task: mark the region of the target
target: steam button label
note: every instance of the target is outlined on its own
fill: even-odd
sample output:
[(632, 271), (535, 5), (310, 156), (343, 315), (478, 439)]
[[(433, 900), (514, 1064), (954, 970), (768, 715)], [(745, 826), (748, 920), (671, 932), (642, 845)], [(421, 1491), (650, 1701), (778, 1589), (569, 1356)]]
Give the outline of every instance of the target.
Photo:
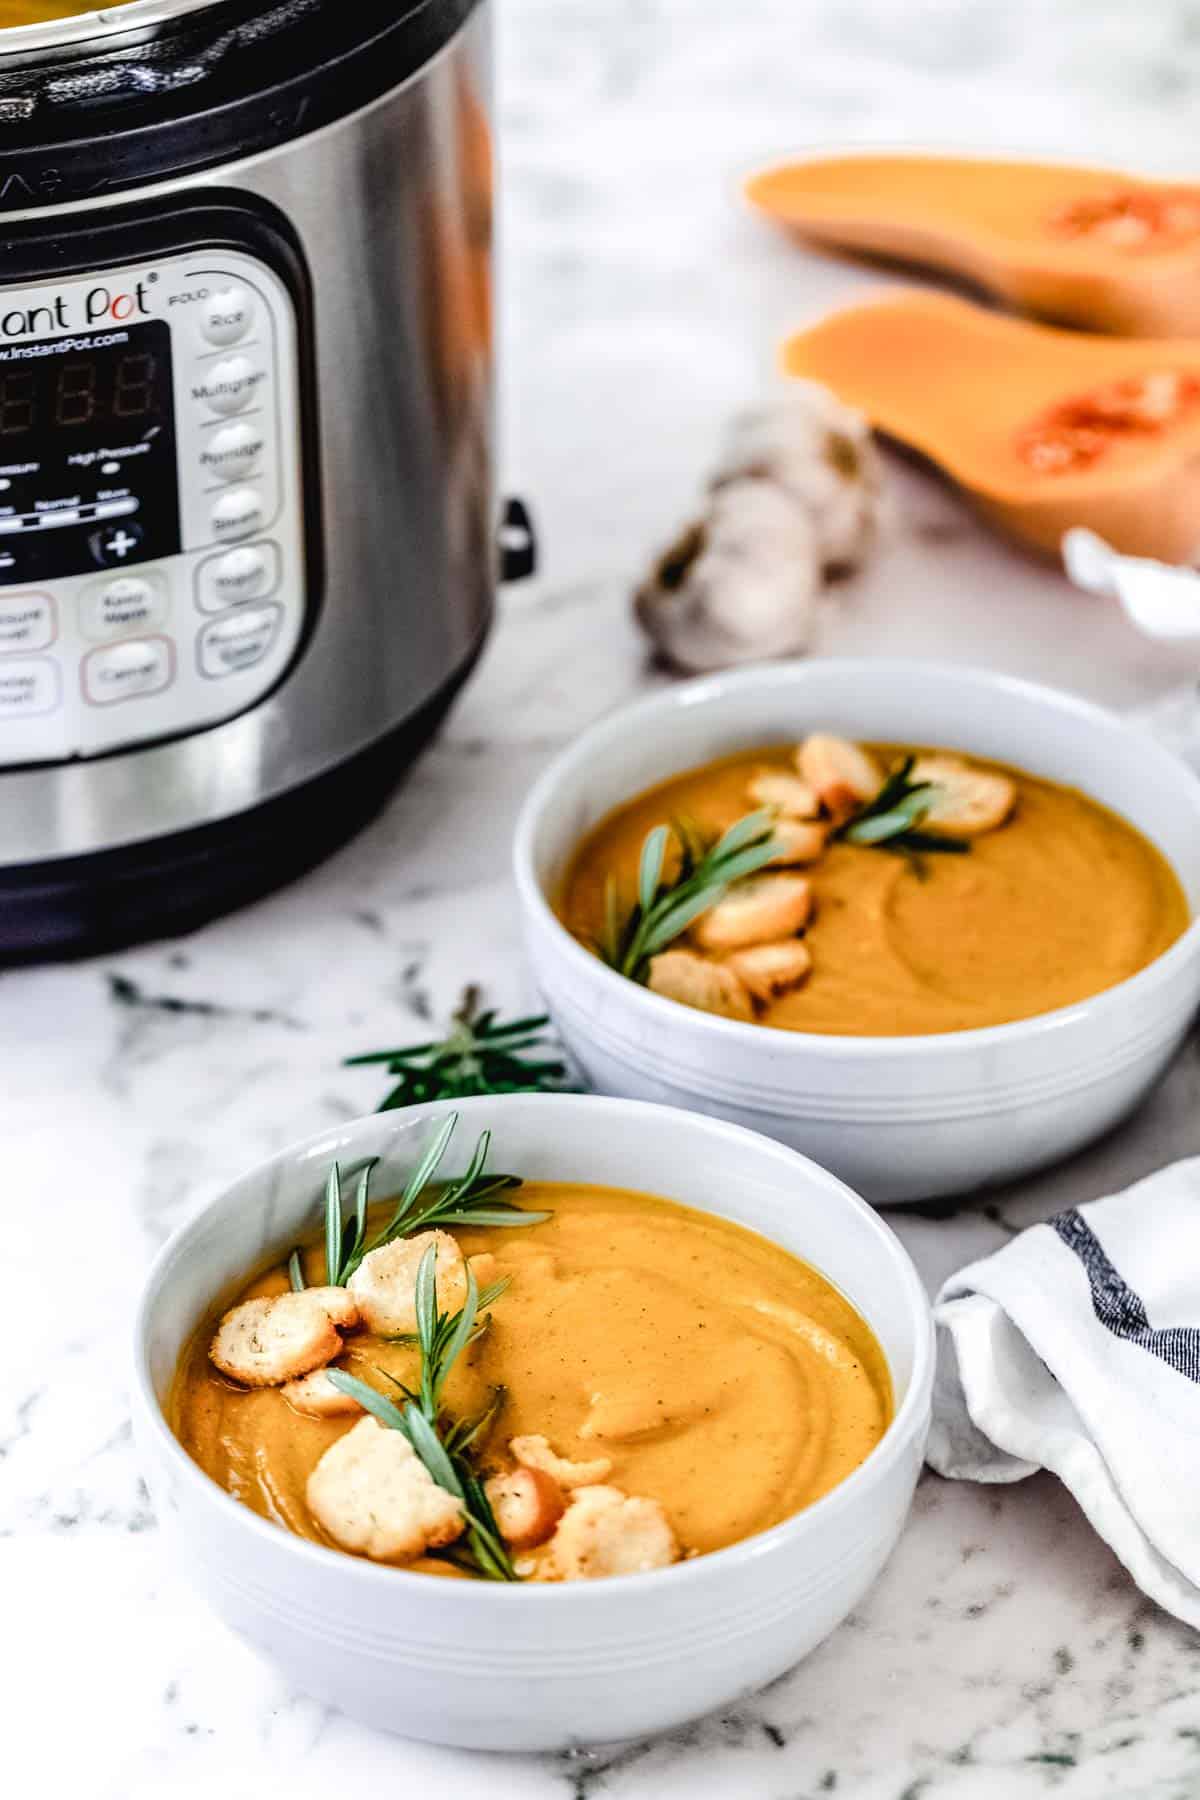
[(211, 511), (211, 526), (214, 539), (229, 541), (252, 535), (260, 529), (264, 521), (264, 507), (262, 495), (257, 489), (248, 486), (229, 489), (216, 500)]
[(238, 284), (212, 292), (203, 303), (201, 314), (201, 328), (204, 338), (214, 346), (227, 346), (238, 342), (246, 335), (253, 321), (254, 309), (250, 293)]

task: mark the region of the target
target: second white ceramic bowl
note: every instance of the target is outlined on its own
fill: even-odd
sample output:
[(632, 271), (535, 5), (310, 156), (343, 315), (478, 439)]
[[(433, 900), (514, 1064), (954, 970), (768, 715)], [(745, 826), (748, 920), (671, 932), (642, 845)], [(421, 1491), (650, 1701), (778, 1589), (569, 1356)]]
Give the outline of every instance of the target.
[[(899, 1241), (866, 1205), (831, 1176), (777, 1144), (726, 1125), (662, 1108), (588, 1097), (532, 1095), (470, 1100), (369, 1117), (310, 1138), (247, 1175), (169, 1240), (150, 1273), (135, 1329), (134, 1426), (159, 1520), (179, 1561), (222, 1617), (302, 1689), (372, 1726), (435, 1742), (490, 1749), (556, 1749), (660, 1731), (707, 1712), (783, 1673), (835, 1629), (877, 1576), (901, 1531), (921, 1464), (929, 1418), (933, 1362), (932, 1326), (924, 1289)], [(871, 1325), (887, 1357), (896, 1399), (896, 1416), (876, 1449), (844, 1482), (796, 1517), (730, 1548), (648, 1574), (559, 1585), (450, 1581), (377, 1565), (301, 1539), (263, 1519), (218, 1487), (188, 1456), (170, 1430), (165, 1413), (180, 1351), (214, 1304), (235, 1292), (248, 1273), (316, 1227), (328, 1164), (381, 1156), (375, 1191), (383, 1195), (404, 1182), (437, 1122), (451, 1109), (462, 1115), (447, 1168), (460, 1171), (481, 1128), (494, 1132), (493, 1164), (539, 1179), (591, 1182), (654, 1192), (747, 1225), (812, 1263), (841, 1289)]]
[(730, 1021), (676, 1004), (618, 976), (569, 935), (551, 905), (570, 855), (586, 832), (616, 805), (674, 774), (746, 747), (795, 742), (810, 730), (954, 748), (1080, 788), (1137, 825), (1171, 860), (1195, 914), (1200, 907), (1200, 782), (1179, 759), (1115, 716), (1072, 696), (990, 672), (879, 658), (768, 665), (687, 683), (605, 717), (556, 760), (530, 794), (519, 822), (513, 854), (526, 942), (536, 979), (565, 1043), (598, 1090), (693, 1108), (762, 1131), (810, 1155), (878, 1204), (911, 1202), (1001, 1183), (1065, 1155), (1109, 1128), (1142, 1099), (1175, 1053), (1200, 1003), (1200, 922), (1140, 973), (1078, 1005), (994, 1028), (912, 1037), (844, 1037), (786, 1032)]

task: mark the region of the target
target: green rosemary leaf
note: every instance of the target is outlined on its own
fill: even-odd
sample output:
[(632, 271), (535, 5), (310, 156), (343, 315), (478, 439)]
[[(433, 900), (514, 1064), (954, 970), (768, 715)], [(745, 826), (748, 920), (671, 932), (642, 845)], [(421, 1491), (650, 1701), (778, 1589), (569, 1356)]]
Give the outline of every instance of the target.
[(661, 825), (654, 828), (645, 838), (642, 848), (639, 867), (638, 898), (643, 915), (649, 912), (658, 894), (669, 835), (667, 827)]
[[(472, 1338), (480, 1303), (477, 1281), (468, 1261), (466, 1266), (467, 1292), (463, 1307), (457, 1316), (453, 1330), (441, 1354), (441, 1367), (437, 1370), (433, 1390), (435, 1407), (440, 1401), (441, 1389), (447, 1374)], [(436, 1260), (436, 1250), (432, 1245), (429, 1252)]]
[(902, 849), (920, 853), (965, 854), (971, 850), (971, 841), (927, 833), (917, 830), (908, 830), (892, 841)]
[(893, 838), (919, 824), (926, 815), (931, 804), (929, 791), (924, 788), (911, 792), (886, 811), (859, 818), (845, 829), (843, 836), (850, 843), (870, 846)]
[(331, 1368), (327, 1370), (329, 1381), (341, 1392), (355, 1399), (384, 1425), (408, 1434), (404, 1411), (371, 1385), (338, 1368)]
[(339, 1285), (341, 1277), (342, 1220), (341, 1211), (341, 1186), (339, 1165), (335, 1160), (331, 1165), (327, 1178), (325, 1196), (325, 1238), (326, 1280), (329, 1285)]
[(454, 1456), (460, 1456), (486, 1437), (507, 1399), (507, 1389), (500, 1383), (493, 1387), (489, 1401), (475, 1418), (457, 1421), (447, 1428), (443, 1435), (448, 1453)]
[(718, 861), (732, 856), (753, 844), (764, 841), (771, 836), (775, 820), (774, 809), (764, 808), (745, 816), (728, 829), (716, 843), (706, 860)]
[[(346, 1066), (384, 1065), (388, 1073), (398, 1078), (379, 1106), (382, 1112), (441, 1098), (455, 1098), (498, 1091), (560, 1091), (569, 1073), (560, 1060), (528, 1060), (522, 1052), (551, 1049), (544, 1037), (550, 1022), (547, 1015), (524, 1015), (509, 1022), (498, 1020), (495, 1009), (476, 1011), (477, 989), (468, 986), (450, 1020), (446, 1038), (347, 1058)], [(505, 1088), (498, 1090), (488, 1073), (486, 1059), (494, 1053), (510, 1058)]]
[(287, 1270), (290, 1284), (292, 1291), (297, 1292), (303, 1291), (307, 1286), (303, 1273), (299, 1248), (295, 1248), (290, 1254), (287, 1265)]
[(436, 1483), (444, 1489), (459, 1498), (464, 1498), (462, 1484), (451, 1460), (440, 1440), (434, 1426), (420, 1408), (410, 1403), (404, 1414), (405, 1428), (415, 1451)]
[(547, 1211), (540, 1212), (507, 1206), (497, 1206), (459, 1210), (437, 1214), (437, 1223), (442, 1226), (460, 1226), (503, 1229), (520, 1228), (542, 1223), (554, 1215)]

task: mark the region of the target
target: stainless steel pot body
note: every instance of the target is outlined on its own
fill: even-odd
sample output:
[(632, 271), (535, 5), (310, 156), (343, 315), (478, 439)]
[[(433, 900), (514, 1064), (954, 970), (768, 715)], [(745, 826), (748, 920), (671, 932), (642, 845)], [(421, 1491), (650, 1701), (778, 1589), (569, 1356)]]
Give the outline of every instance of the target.
[[(41, 874), (88, 883), (88, 859), (154, 845), (156, 875), (172, 861), (162, 847), (258, 812), (341, 769), (353, 772), (373, 747), (396, 743), (396, 773), (477, 654), (490, 616), (495, 570), (495, 514), (492, 473), (491, 188), (488, 8), (480, 4), (440, 52), (396, 87), (340, 118), (247, 157), (101, 196), (7, 213), (12, 235), (0, 253), (0, 318), (14, 316), (17, 302), (44, 297), (19, 234), (34, 228), (71, 267), (69, 244), (82, 233), (88, 245), (72, 268), (75, 295), (130, 257), (117, 247), (125, 219), (158, 233), (169, 270), (173, 220), (194, 207), (203, 233), (206, 206), (249, 210), (277, 223), (294, 250), (300, 288), (291, 358), (295, 386), (278, 445), (286, 478), (294, 478), (304, 556), (286, 562), (280, 604), (288, 626), (287, 654), (267, 691), (215, 723), (160, 695), (152, 707), (98, 708), (99, 750), (0, 766), (0, 881)], [(189, 613), (173, 655), (180, 668), (195, 639), (201, 664), (238, 630)], [(80, 670), (65, 670), (88, 691), (91, 667), (130, 655), (80, 641)], [(81, 588), (78, 605), (94, 608), (111, 604)]]

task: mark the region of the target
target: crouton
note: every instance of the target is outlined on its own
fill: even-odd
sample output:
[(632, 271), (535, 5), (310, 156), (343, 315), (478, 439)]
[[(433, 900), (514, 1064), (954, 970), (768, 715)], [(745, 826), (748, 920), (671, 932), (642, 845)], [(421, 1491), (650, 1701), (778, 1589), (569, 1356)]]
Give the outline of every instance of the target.
[(324, 1418), (352, 1415), (364, 1411), (359, 1401), (341, 1390), (330, 1380), (328, 1368), (323, 1368), (284, 1384), (279, 1391), (295, 1410), (309, 1417)]
[(546, 1578), (568, 1581), (637, 1573), (668, 1566), (679, 1559), (680, 1552), (673, 1530), (659, 1501), (627, 1496), (612, 1486), (590, 1486), (577, 1489), (550, 1543), (544, 1570)]
[(308, 1290), (244, 1301), (224, 1315), (210, 1345), (209, 1358), (223, 1373), (249, 1387), (268, 1387), (282, 1384), (324, 1366), (340, 1353), (343, 1342), (327, 1310)]
[(812, 889), (806, 876), (782, 873), (750, 877), (734, 884), (722, 900), (702, 914), (691, 927), (691, 939), (702, 950), (720, 952), (778, 940), (794, 935), (808, 922), (812, 908)]
[(817, 819), (820, 809), (820, 802), (814, 790), (806, 781), (782, 768), (765, 767), (756, 771), (747, 786), (746, 797), (756, 808), (773, 807), (783, 817), (801, 820)]
[(928, 810), (919, 823), (919, 830), (952, 837), (971, 837), (985, 833), (1004, 823), (1016, 803), (1016, 786), (1007, 776), (974, 767), (954, 756), (929, 755), (917, 759), (910, 773), (909, 781), (932, 783), (937, 791)]
[(875, 797), (883, 784), (883, 775), (876, 760), (859, 746), (845, 739), (827, 734), (813, 734), (806, 738), (795, 753), (799, 773), (817, 795), (822, 805), (836, 821), (844, 819)]
[(501, 1537), (515, 1550), (529, 1550), (550, 1538), (564, 1511), (562, 1491), (550, 1475), (539, 1469), (519, 1466), (515, 1471), (493, 1476), (484, 1485)]
[(324, 1452), (308, 1479), (305, 1498), (313, 1518), (340, 1547), (381, 1562), (406, 1562), (455, 1541), (465, 1528), (462, 1503), (435, 1483), (402, 1432), (383, 1426), (368, 1414)]
[(755, 999), (765, 1005), (800, 986), (807, 978), (812, 966), (812, 957), (805, 943), (799, 939), (793, 938), (779, 942), (758, 945), (731, 953), (725, 966), (732, 968)]
[(688, 1006), (747, 1022), (754, 1017), (749, 995), (733, 971), (694, 952), (683, 949), (672, 949), (651, 957), (648, 984), (651, 991)]
[(345, 1287), (333, 1286), (313, 1286), (302, 1291), (321, 1304), (339, 1330), (345, 1331), (355, 1328), (360, 1322), (358, 1307)]
[(583, 1461), (575, 1461), (556, 1455), (546, 1437), (539, 1434), (529, 1434), (511, 1438), (509, 1445), (510, 1452), (518, 1463), (526, 1468), (543, 1471), (551, 1477), (561, 1489), (568, 1491), (604, 1482), (613, 1469), (612, 1459), (604, 1456)]
[(826, 848), (829, 832), (828, 824), (816, 820), (808, 821), (781, 817), (773, 824), (772, 835), (780, 847), (766, 867), (782, 867), (811, 864), (819, 861)]
[(367, 1329), (380, 1336), (400, 1336), (416, 1332), (415, 1289), (418, 1270), (426, 1250), (433, 1244), (437, 1250), (436, 1291), (438, 1305), (443, 1314), (459, 1311), (466, 1300), (467, 1286), (464, 1260), (456, 1240), (444, 1231), (436, 1230), (396, 1240), (368, 1253), (346, 1285)]

